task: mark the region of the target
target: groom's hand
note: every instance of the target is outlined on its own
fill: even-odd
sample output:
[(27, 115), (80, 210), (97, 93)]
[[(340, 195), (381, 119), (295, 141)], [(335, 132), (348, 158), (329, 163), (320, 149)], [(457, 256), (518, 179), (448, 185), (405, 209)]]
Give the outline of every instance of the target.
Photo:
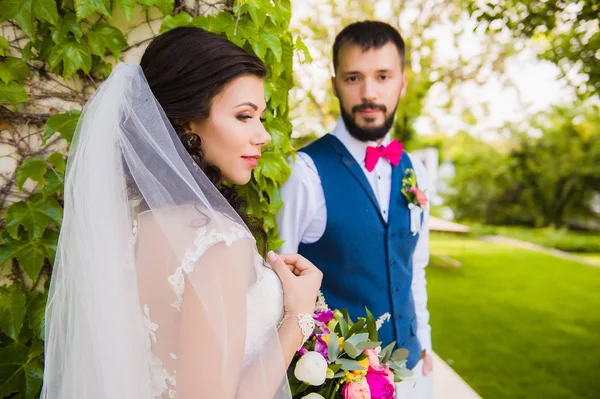
[(431, 354), (428, 354), (425, 350), (422, 352), (423, 366), (423, 375), (426, 376), (430, 374), (433, 370), (433, 358)]

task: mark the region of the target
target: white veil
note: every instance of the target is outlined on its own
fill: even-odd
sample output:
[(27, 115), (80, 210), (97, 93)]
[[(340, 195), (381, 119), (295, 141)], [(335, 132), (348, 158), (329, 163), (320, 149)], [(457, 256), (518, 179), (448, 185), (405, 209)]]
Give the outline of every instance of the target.
[(247, 334), (246, 306), (247, 294), (258, 279), (260, 265), (254, 239), (242, 220), (189, 156), (152, 93), (139, 66), (119, 64), (86, 105), (80, 119), (69, 155), (65, 186), (64, 216), (46, 310), (46, 342), (43, 399), (254, 398), (291, 398), (275, 323), (261, 330), (261, 349), (249, 357), (245, 353)]

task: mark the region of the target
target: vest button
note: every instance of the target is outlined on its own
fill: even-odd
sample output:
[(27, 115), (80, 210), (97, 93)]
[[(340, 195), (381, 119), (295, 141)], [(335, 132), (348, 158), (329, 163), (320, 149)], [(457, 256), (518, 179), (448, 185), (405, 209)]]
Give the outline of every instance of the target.
[(399, 291), (400, 290), (396, 287), (394, 287), (393, 290), (394, 293), (398, 293)]

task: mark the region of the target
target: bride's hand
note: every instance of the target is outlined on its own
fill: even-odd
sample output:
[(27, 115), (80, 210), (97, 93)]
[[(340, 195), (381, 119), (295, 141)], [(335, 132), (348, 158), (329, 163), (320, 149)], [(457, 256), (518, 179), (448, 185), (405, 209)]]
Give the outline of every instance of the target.
[(312, 314), (315, 310), (316, 300), (323, 276), (321, 271), (313, 264), (301, 255), (295, 254), (286, 254), (278, 255), (273, 252), (269, 252), (269, 260), (274, 270), (279, 277), (282, 283), (284, 294), (284, 309), (286, 314), (296, 314), (305, 313)]

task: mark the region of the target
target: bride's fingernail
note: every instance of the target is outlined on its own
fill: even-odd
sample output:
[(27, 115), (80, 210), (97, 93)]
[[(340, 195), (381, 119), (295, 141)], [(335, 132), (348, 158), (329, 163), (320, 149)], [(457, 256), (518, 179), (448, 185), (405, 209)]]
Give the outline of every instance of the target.
[(270, 262), (275, 262), (277, 260), (277, 256), (273, 251), (269, 251), (268, 253), (268, 257)]

